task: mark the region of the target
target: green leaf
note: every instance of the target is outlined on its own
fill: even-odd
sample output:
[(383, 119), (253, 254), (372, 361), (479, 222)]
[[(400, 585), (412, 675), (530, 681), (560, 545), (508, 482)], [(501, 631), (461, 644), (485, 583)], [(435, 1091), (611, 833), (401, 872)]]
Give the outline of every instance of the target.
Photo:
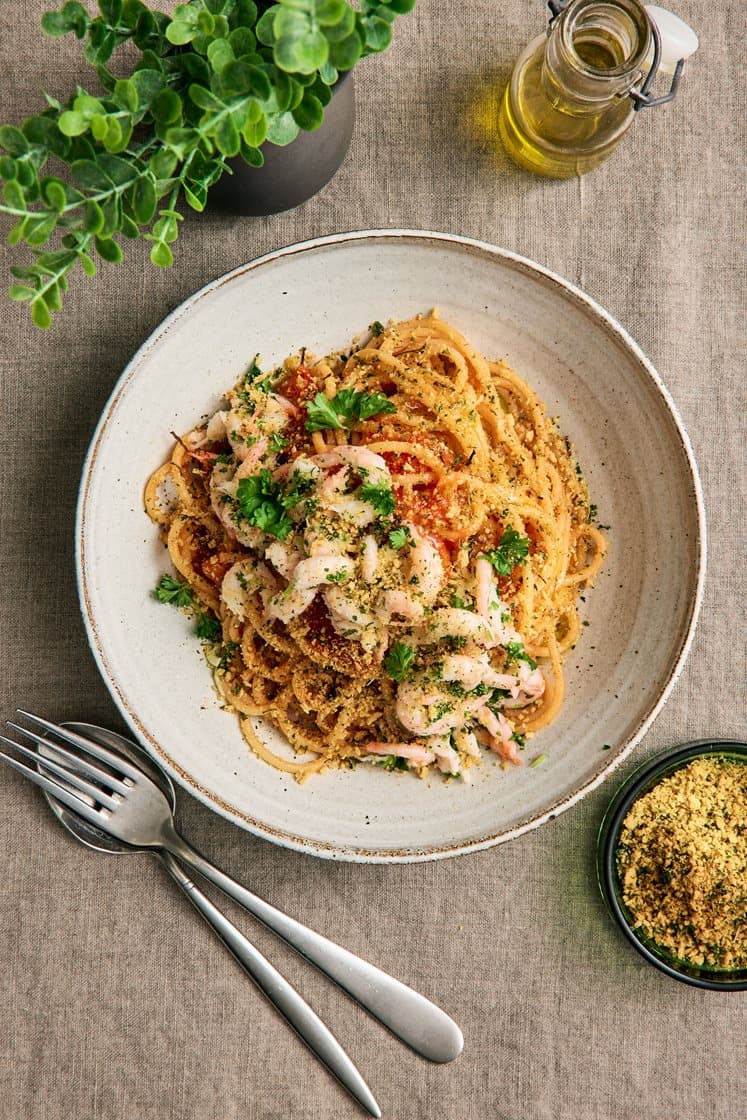
[(138, 225), (130, 218), (124, 213), (121, 220), (121, 234), (131, 240), (137, 239), (140, 235), (140, 231)]
[(278, 38), (274, 48), (274, 55), (275, 61), (279, 68), (292, 73), (311, 74), (325, 64), (330, 56), (330, 45), (322, 31), (312, 31), (300, 38), (287, 35)]
[(169, 128), (165, 134), (165, 141), (168, 146), (172, 148), (178, 160), (184, 160), (189, 153), (199, 143), (200, 137), (198, 132), (194, 129), (176, 128)]
[(242, 140), (241, 151), (242, 157), (249, 166), (256, 167), (261, 167), (264, 163), (264, 157), (262, 152), (259, 148), (251, 146)]
[(26, 210), (26, 202), (24, 193), (20, 185), (17, 180), (11, 179), (5, 183), (3, 191), (3, 198), (7, 205), (13, 209), (22, 210)]
[(11, 300), (18, 301), (26, 301), (31, 299), (34, 297), (35, 293), (34, 289), (19, 285), (13, 285), (8, 289), (8, 294)]
[(414, 7), (417, 0), (388, 0), (388, 7), (394, 12), (398, 14), (408, 14)]
[(121, 151), (126, 144), (122, 143), (124, 136), (121, 125), (115, 117), (109, 117), (107, 121), (107, 127), (104, 139), (104, 145), (109, 152), (114, 153)]
[(157, 70), (144, 68), (135, 70), (130, 80), (136, 91), (138, 99), (138, 105), (141, 110), (149, 108), (155, 98), (164, 86), (164, 76)]
[(178, 161), (177, 157), (174, 152), (164, 148), (161, 148), (152, 156), (149, 162), (150, 169), (157, 180), (171, 178), (176, 168)]
[(131, 205), (135, 217), (141, 225), (149, 225), (155, 213), (157, 202), (155, 183), (149, 175), (142, 175), (135, 184), (132, 191)]
[(209, 90), (199, 84), (193, 83), (188, 87), (188, 94), (193, 103), (203, 110), (210, 111), (219, 111), (225, 107), (223, 102)]
[(387, 517), (394, 513), (395, 507), (395, 500), (392, 490), (387, 486), (383, 484), (364, 483), (360, 490), (360, 498), (364, 501), (369, 502), (380, 516)]
[(83, 189), (102, 191), (109, 190), (113, 185), (112, 181), (93, 160), (86, 159), (74, 160), (70, 167), (74, 179)]
[(390, 23), (376, 16), (364, 16), (361, 21), (365, 36), (365, 46), (372, 52), (378, 53), (384, 50), (390, 45), (392, 37), (392, 29)]
[(127, 79), (120, 79), (115, 83), (113, 94), (116, 101), (119, 106), (131, 113), (137, 112), (139, 105), (138, 87), (134, 81)]
[(105, 153), (101, 153), (98, 158), (98, 164), (101, 169), (109, 178), (113, 183), (119, 186), (123, 186), (132, 181), (134, 174), (134, 169), (131, 163), (127, 160), (112, 154)]
[(259, 42), (267, 46), (274, 46), (277, 37), (274, 28), (275, 17), (277, 12), (277, 7), (273, 6), (265, 11), (258, 21), (255, 28), (255, 33)]
[(89, 123), (89, 119), (81, 112), (70, 110), (61, 114), (59, 121), (59, 127), (61, 132), (65, 135), (70, 137), (80, 135), (88, 130)]
[(61, 212), (65, 207), (67, 203), (67, 194), (65, 185), (60, 179), (52, 177), (46, 177), (41, 184), (41, 195), (45, 203), (57, 212)]
[(102, 14), (109, 24), (116, 25), (121, 21), (123, 6), (122, 0), (99, 0), (99, 8)]
[(182, 111), (182, 103), (177, 93), (172, 90), (164, 88), (154, 97), (150, 107), (150, 111), (157, 122), (162, 125), (173, 125), (181, 119)]
[(295, 140), (300, 130), (298, 125), (295, 121), (291, 112), (268, 115), (267, 140), (278, 146), (285, 146)]
[(258, 149), (264, 142), (268, 134), (268, 124), (267, 117), (263, 114), (258, 121), (252, 122), (247, 122), (242, 130), (242, 136), (247, 145), (252, 149)]
[(43, 299), (38, 298), (31, 304), (31, 314), (34, 325), (43, 329), (48, 329), (51, 325), (51, 315)]
[[(246, 23), (235, 28), (230, 34), (228, 38), (228, 42), (236, 58), (255, 52), (257, 45), (256, 37), (250, 28), (253, 24)], [(210, 48), (208, 51), (208, 57), (210, 60)]]
[(235, 124), (230, 116), (226, 116), (219, 120), (215, 130), (215, 142), (220, 152), (227, 157), (232, 157), (238, 154), (240, 147), (240, 136)]
[(105, 260), (112, 263), (120, 263), (123, 259), (123, 253), (119, 245), (111, 238), (104, 238), (96, 236), (95, 241), (96, 249), (100, 256)]
[(319, 70), (319, 77), (324, 84), (328, 86), (334, 86), (338, 79), (340, 73), (332, 65), (329, 61)]
[(104, 224), (104, 216), (100, 206), (96, 201), (90, 200), (86, 202), (84, 209), (84, 224), (85, 228), (89, 233), (96, 234), (100, 233)]
[(5, 156), (0, 156), (0, 177), (6, 180), (11, 180), (16, 178), (17, 170), (16, 162), (9, 156), (3, 155)]
[(223, 95), (228, 98), (240, 96), (250, 93), (261, 100), (268, 98), (271, 93), (271, 86), (268, 78), (264, 71), (258, 67), (242, 61), (233, 61), (220, 74), (220, 85)]
[(353, 69), (361, 57), (363, 49), (362, 43), (358, 33), (354, 31), (347, 37), (339, 42), (331, 43), (329, 51), (329, 61), (339, 72)]
[(150, 253), (150, 260), (156, 265), (162, 268), (169, 268), (173, 263), (173, 255), (171, 250), (165, 242), (159, 241), (154, 244)]
[(330, 43), (338, 42), (348, 37), (355, 30), (355, 11), (346, 5), (344, 16), (337, 24), (325, 27), (325, 35)]
[(4, 148), (11, 156), (21, 156), (27, 153), (29, 149), (28, 141), (20, 129), (11, 125), (0, 126), (0, 147)]
[(45, 215), (29, 217), (26, 222), (26, 227), (24, 231), (24, 238), (29, 245), (36, 246), (43, 244), (55, 230), (57, 219), (57, 214), (49, 216)]
[(346, 12), (352, 10), (341, 0), (316, 0), (314, 7), (314, 14), (317, 21), (323, 27), (339, 25), (346, 17)]
[(96, 266), (92, 258), (85, 253), (81, 252), (79, 258), (84, 271), (88, 276), (92, 277), (96, 275)]
[(236, 56), (232, 44), (228, 41), (224, 39), (215, 39), (210, 44), (207, 51), (207, 58), (213, 70), (219, 73), (229, 63), (235, 60)]
[(61, 287), (60, 283), (53, 283), (48, 287), (44, 297), (45, 303), (50, 311), (57, 311), (61, 309), (62, 305)]
[(106, 136), (108, 128), (108, 118), (103, 114), (96, 114), (90, 118), (90, 129), (92, 134), (97, 141), (102, 142)]
[(300, 104), (293, 111), (293, 117), (297, 124), (303, 129), (310, 131), (318, 129), (322, 123), (324, 112), (321, 102), (318, 98), (306, 91)]

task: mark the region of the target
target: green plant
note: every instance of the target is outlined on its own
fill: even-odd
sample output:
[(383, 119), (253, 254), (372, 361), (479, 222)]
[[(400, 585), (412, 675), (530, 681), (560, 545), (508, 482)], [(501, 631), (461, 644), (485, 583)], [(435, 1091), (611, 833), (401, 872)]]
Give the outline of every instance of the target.
[[(12, 246), (23, 241), (32, 248), (32, 264), (12, 267), (11, 299), (28, 302), (35, 325), (48, 328), (67, 288), (69, 273), (79, 264), (91, 277), (96, 271), (94, 256), (116, 263), (123, 257), (121, 239), (143, 236), (152, 242), (150, 260), (164, 268), (173, 263), (172, 244), (177, 239), (183, 201), (196, 211), (204, 209), (209, 189), (228, 169), (226, 160), (239, 155), (252, 166), (263, 164), (262, 143), (289, 144), (301, 130), (318, 129), (340, 73), (352, 69), (363, 56), (384, 50), (390, 44), (394, 19), (412, 9), (416, 0), (361, 0), (359, 10), (345, 0), (277, 0), (272, 4), (247, 0), (191, 0), (177, 6), (172, 16), (151, 9), (141, 0), (99, 0), (99, 13), (94, 19), (78, 0), (67, 0), (61, 9), (44, 15), (42, 29), (52, 37), (71, 33), (84, 42), (84, 56), (95, 68), (103, 92), (92, 94), (79, 86), (64, 104), (45, 93), (47, 108), (20, 124), (0, 126), (0, 179), (4, 181), (0, 211), (15, 219), (7, 239)], [(118, 77), (109, 66), (113, 53), (125, 42), (135, 45), (140, 57), (128, 77)], [(47, 246), (56, 235), (61, 240), (58, 249)]]

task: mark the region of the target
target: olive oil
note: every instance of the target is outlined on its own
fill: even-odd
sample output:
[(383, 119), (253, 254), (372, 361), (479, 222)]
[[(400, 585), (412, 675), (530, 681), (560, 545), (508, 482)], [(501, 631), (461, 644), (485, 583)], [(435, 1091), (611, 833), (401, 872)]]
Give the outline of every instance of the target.
[(544, 176), (563, 178), (584, 174), (597, 166), (610, 155), (635, 118), (634, 107), (627, 93), (639, 78), (651, 46), (651, 32), (646, 13), (636, 0), (573, 0), (547, 32), (531, 42), (517, 60), (501, 105), (498, 123), (500, 136), (509, 156), (523, 168)]

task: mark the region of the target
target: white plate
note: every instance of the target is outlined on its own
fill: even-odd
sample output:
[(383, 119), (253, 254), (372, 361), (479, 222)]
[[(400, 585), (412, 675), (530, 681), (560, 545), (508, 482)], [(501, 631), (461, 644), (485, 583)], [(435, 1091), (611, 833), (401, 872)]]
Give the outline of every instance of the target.
[[(661, 708), (686, 658), (699, 608), (705, 564), (705, 532), (699, 481), (690, 445), (669, 395), (645, 357), (617, 323), (588, 297), (538, 265), (483, 243), (442, 234), (389, 230), (344, 234), (295, 245), (258, 259), (207, 286), (175, 310), (140, 349), (121, 377), (97, 427), (83, 474), (76, 535), (80, 599), (92, 649), (115, 701), (138, 738), (179, 783), (219, 813), (267, 839), (317, 855), (359, 861), (409, 861), (454, 855), (507, 840), (552, 818), (591, 790), (632, 750)], [(258, 351), (269, 368), (304, 344), (319, 355), (344, 346), (373, 321), (409, 317), (435, 307), (488, 357), (504, 357), (537, 390), (574, 444), (602, 521), (610, 526), (610, 552), (605, 568), (584, 608), (589, 625), (566, 664), (568, 695), (558, 720), (528, 743), (525, 756), (550, 755), (541, 767), (503, 770), (487, 759), (471, 786), (392, 774), (367, 766), (313, 778), (301, 785), (255, 758), (244, 744), (236, 718), (220, 709), (192, 626), (180, 613), (158, 604), (150, 594), (168, 558), (143, 510), (142, 492), (149, 474), (169, 453), (173, 437), (210, 411)]]

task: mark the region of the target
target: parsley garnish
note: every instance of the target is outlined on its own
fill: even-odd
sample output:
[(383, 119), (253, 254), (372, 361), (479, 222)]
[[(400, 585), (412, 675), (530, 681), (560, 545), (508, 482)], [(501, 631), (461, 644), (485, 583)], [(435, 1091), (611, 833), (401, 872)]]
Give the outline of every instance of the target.
[(384, 660), (384, 669), (390, 678), (397, 681), (401, 681), (406, 677), (415, 658), (416, 653), (415, 649), (400, 641), (396, 641), (389, 649)]
[(389, 544), (394, 550), (399, 550), (412, 543), (412, 537), (408, 526), (401, 526), (389, 532)]
[(522, 643), (517, 641), (513, 641), (506, 644), (505, 648), (506, 652), (507, 661), (525, 661), (533, 671), (537, 667), (537, 663), (531, 656), (527, 654)]
[(294, 525), (286, 515), (284, 498), (279, 484), (273, 481), (271, 472), (264, 467), (259, 474), (239, 481), (236, 496), (240, 516), (259, 529), (281, 540), (285, 540)]
[(371, 333), (376, 337), (383, 333), (385, 329), (383, 325), (380, 321), (376, 320), (370, 326)]
[(290, 441), (286, 438), (277, 433), (273, 433), (269, 439), (269, 450), (273, 452), (278, 452), (288, 446)]
[(396, 412), (396, 406), (381, 392), (364, 393), (348, 388), (339, 391), (333, 398), (327, 398), (324, 393), (317, 393), (312, 402), (307, 402), (306, 407), (307, 411), (306, 430), (312, 432), (324, 429), (344, 430), (356, 422), (367, 419), (375, 415)]
[(496, 549), (488, 552), (485, 555), (500, 576), (509, 576), (516, 565), (523, 563), (529, 552), (529, 538), (523, 537), (514, 529), (509, 527), (503, 533)]
[(178, 607), (190, 607), (194, 601), (192, 591), (188, 583), (179, 581), (167, 574), (163, 574), (153, 593), (158, 602), (172, 604)]
[(393, 771), (398, 770), (405, 771), (409, 770), (409, 765), (406, 759), (399, 756), (389, 755), (381, 759), (380, 764), (386, 771)]
[(344, 582), (348, 577), (348, 572), (344, 569), (340, 569), (336, 571), (329, 572), (326, 577), (326, 581), (338, 585)]
[(221, 636), (222, 632), (221, 622), (211, 614), (204, 613), (198, 614), (195, 630), (195, 634), (199, 639), (209, 641), (215, 641)]
[(361, 499), (369, 503), (373, 506), (377, 513), (384, 517), (391, 516), (395, 509), (395, 500), (391, 488), (384, 484), (378, 484), (366, 483), (361, 487), (360, 494)]

